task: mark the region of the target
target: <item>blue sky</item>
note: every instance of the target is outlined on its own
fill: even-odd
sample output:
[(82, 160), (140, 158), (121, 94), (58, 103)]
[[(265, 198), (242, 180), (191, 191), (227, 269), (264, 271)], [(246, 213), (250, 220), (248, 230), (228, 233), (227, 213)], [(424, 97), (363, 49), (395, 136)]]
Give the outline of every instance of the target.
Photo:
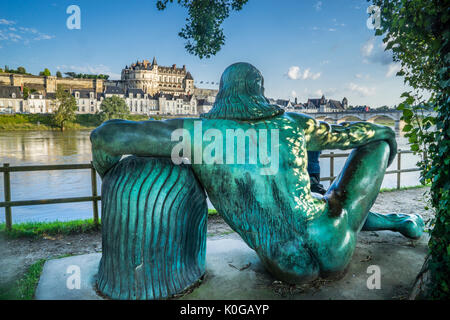
[[(57, 70), (87, 73), (105, 73), (117, 80), (123, 67), (137, 60), (157, 58), (159, 65), (185, 64), (193, 75), (199, 87), (219, 88), (204, 82), (218, 82), (223, 71), (228, 65), (240, 61), (250, 62), (261, 71), (265, 79), (266, 96), (276, 98), (297, 98), (300, 102), (326, 94), (325, 97), (341, 100), (345, 95), (351, 105), (369, 105), (375, 107), (398, 104), (400, 100), (399, 96), (406, 89), (401, 78), (394, 76), (399, 66), (392, 62), (391, 55), (383, 50), (382, 41), (365, 25), (368, 18), (366, 11), (369, 3), (365, 0), (250, 0), (239, 13), (233, 12), (223, 25), (226, 38), (226, 44), (217, 55), (209, 59), (200, 59), (187, 53), (184, 48), (184, 40), (177, 35), (184, 25), (187, 13), (185, 9), (173, 4), (161, 12), (156, 9), (156, 0), (116, 0), (64, 1), (48, 0), (32, 1), (2, 0), (0, 4), (0, 65), (12, 68), (24, 66), (28, 72), (35, 74), (47, 67), (54, 75)], [(67, 6), (77, 4), (81, 10), (81, 30), (69, 30), (66, 26)]]

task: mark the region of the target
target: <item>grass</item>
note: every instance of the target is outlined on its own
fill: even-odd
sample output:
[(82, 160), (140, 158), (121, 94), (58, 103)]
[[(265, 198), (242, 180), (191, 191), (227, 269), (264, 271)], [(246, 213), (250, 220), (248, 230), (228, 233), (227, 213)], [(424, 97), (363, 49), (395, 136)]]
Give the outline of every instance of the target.
[(10, 283), (6, 284), (4, 287), (0, 288), (0, 300), (31, 300), (33, 299), (38, 282), (43, 269), (43, 266), (47, 259), (41, 259), (30, 265), (25, 273), (20, 279)]
[(42, 272), (44, 263), (45, 263), (46, 259), (40, 259), (34, 263), (30, 266), (25, 274), (21, 279), (17, 281), (17, 287), (18, 299), (23, 300), (29, 300), (33, 299), (36, 288), (39, 281), (40, 276)]
[(419, 185), (413, 186), (401, 187), (400, 189), (394, 188), (382, 188), (380, 189), (380, 193), (383, 192), (390, 192), (399, 191), (415, 189), (419, 189), (429, 187), (432, 185), (430, 184), (426, 185)]
[(0, 233), (5, 233), (10, 238), (37, 238), (47, 236), (64, 235), (96, 231), (100, 229), (100, 225), (95, 225), (93, 219), (88, 219), (84, 220), (61, 221), (47, 222), (29, 222), (14, 224), (11, 231), (5, 231), (6, 223), (0, 223)]
[[(9, 238), (39, 238), (49, 236), (65, 235), (97, 231), (101, 229), (101, 225), (95, 225), (93, 219), (87, 219), (85, 220), (59, 221), (49, 222), (29, 222), (13, 224), (11, 231), (6, 231), (6, 227), (5, 223), (0, 223), (0, 233), (4, 234)], [(211, 216), (217, 215), (217, 211), (214, 209), (208, 209), (208, 215)]]
[[(54, 126), (52, 120), (52, 114), (2, 114), (0, 117), (0, 130), (8, 131), (27, 130), (61, 130)], [(65, 130), (91, 130), (97, 127), (101, 124), (101, 121), (97, 115), (93, 114), (77, 114), (75, 121), (66, 122)], [(149, 120), (149, 116), (145, 115), (128, 115), (123, 118), (135, 121)], [(161, 119), (161, 117), (154, 116), (155, 119)]]

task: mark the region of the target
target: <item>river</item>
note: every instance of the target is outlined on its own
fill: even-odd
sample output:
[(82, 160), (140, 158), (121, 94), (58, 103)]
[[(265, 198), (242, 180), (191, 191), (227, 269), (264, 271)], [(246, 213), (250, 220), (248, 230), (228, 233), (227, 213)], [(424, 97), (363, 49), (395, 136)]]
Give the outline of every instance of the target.
[[(22, 165), (40, 165), (86, 163), (91, 162), (91, 146), (89, 138), (89, 131), (68, 131), (64, 132), (52, 131), (0, 131), (0, 165), (8, 162), (11, 166)], [(11, 200), (28, 200), (91, 196), (91, 183), (90, 170), (58, 170), (52, 171), (18, 172), (11, 173)], [(92, 202), (82, 202), (80, 203), (72, 203), (16, 207), (12, 208), (13, 224), (27, 221), (62, 221), (92, 218)], [(402, 173), (402, 186), (411, 186), (419, 184), (419, 172)], [(402, 169), (415, 167), (418, 157), (411, 154), (403, 154), (402, 159)], [(389, 188), (396, 187), (396, 174), (385, 175), (382, 187)], [(325, 158), (321, 160), (321, 173), (322, 177), (329, 176), (329, 159)], [(403, 150), (409, 150), (407, 139), (397, 134), (398, 147)], [(345, 158), (335, 158), (335, 175), (339, 172), (345, 162)], [(4, 192), (3, 179), (0, 181), (0, 201), (4, 201)], [(0, 222), (5, 222), (4, 208), (0, 208)], [(388, 170), (396, 169), (396, 159)], [(98, 190), (101, 191), (101, 181), (98, 177)], [(328, 187), (328, 181), (323, 184)]]

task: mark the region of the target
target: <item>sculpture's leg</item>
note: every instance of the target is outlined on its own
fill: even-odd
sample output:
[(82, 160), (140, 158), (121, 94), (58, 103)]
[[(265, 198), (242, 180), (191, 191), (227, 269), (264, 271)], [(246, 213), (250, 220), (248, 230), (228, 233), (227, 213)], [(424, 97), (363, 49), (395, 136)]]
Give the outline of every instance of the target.
[(382, 214), (371, 212), (369, 212), (368, 216), (362, 228), (362, 231), (369, 231), (388, 230), (400, 232), (400, 233), (409, 238), (416, 239), (420, 238), (423, 232), (424, 224), (423, 219), (418, 215), (413, 215), (397, 213), (386, 214)]
[(189, 167), (183, 165), (177, 166), (168, 159), (133, 157), (126, 157), (104, 175), (102, 186), (102, 257), (99, 268), (98, 279), (98, 289), (106, 295), (114, 299), (157, 299), (166, 298), (182, 291), (191, 285), (205, 273), (206, 228), (207, 208), (204, 192)]
[(399, 215), (379, 215), (369, 212), (378, 195), (385, 172), (390, 151), (387, 143), (382, 141), (377, 141), (353, 150), (339, 176), (330, 187), (325, 197), (327, 197), (330, 205), (330, 211), (332, 215), (339, 215), (345, 211), (348, 215), (348, 219), (349, 227), (356, 231), (360, 231), (364, 224), (364, 230), (381, 230), (387, 229), (401, 232), (406, 236), (414, 238), (419, 237), (423, 230), (423, 221), (419, 216)]

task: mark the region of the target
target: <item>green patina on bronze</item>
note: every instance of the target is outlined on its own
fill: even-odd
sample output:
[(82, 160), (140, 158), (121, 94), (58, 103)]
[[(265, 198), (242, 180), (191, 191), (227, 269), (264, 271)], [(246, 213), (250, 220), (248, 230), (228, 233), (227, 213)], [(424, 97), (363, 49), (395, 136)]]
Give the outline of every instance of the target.
[[(364, 122), (346, 123), (335, 125), (317, 121), (310, 116), (294, 113), (284, 113), (279, 107), (270, 105), (263, 94), (263, 79), (258, 70), (248, 63), (236, 63), (226, 69), (222, 77), (220, 91), (213, 109), (199, 119), (179, 119), (137, 122), (118, 120), (108, 121), (92, 132), (91, 139), (93, 147), (94, 166), (102, 176), (114, 168), (122, 155), (127, 154), (165, 158), (170, 158), (174, 149), (184, 144), (184, 155), (190, 154), (191, 170), (207, 193), (213, 205), (225, 220), (258, 255), (267, 269), (278, 279), (291, 283), (297, 283), (342, 273), (349, 263), (356, 245), (357, 235), (360, 230), (391, 230), (400, 232), (407, 237), (418, 238), (422, 234), (424, 223), (418, 215), (372, 213), (370, 210), (378, 194), (387, 167), (393, 160), (396, 154), (395, 134), (390, 128)], [(309, 177), (307, 171), (307, 150), (316, 151), (325, 149), (354, 149), (348, 158), (342, 171), (323, 197), (311, 193)], [(242, 132), (246, 150), (244, 163), (226, 161), (229, 149), (225, 150), (227, 133)], [(269, 170), (271, 163), (260, 161), (253, 162), (255, 155), (249, 152), (253, 146), (256, 150), (257, 160), (261, 160), (261, 152), (271, 155), (278, 151), (276, 170)], [(239, 137), (233, 137), (231, 148), (236, 153), (243, 147)], [(171, 136), (176, 129), (183, 129), (182, 142), (178, 140), (172, 141)], [(258, 137), (266, 131), (267, 141), (264, 145)], [(196, 161), (195, 156), (199, 154), (212, 161)], [(218, 148), (224, 148), (222, 161)], [(259, 135), (256, 139), (251, 133), (253, 129)]]

